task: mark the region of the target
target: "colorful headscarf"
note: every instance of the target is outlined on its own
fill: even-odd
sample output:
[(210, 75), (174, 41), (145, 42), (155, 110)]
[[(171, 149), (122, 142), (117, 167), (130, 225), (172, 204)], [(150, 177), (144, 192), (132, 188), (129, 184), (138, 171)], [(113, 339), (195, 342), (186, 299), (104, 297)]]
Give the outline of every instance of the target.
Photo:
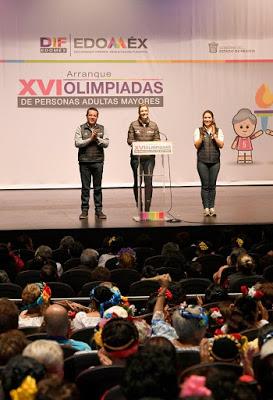
[(104, 311), (109, 308), (116, 305), (119, 305), (122, 300), (123, 299), (124, 299), (119, 290), (117, 287), (113, 287), (109, 289), (112, 293), (112, 297), (104, 302), (100, 302), (101, 301), (97, 299), (95, 294), (97, 287), (97, 286), (93, 288), (90, 293), (90, 298), (91, 300), (95, 300), (98, 304), (99, 303), (99, 308), (100, 316), (103, 317)]
[[(208, 317), (203, 308), (201, 307), (199, 307), (190, 305), (187, 307), (181, 307), (179, 311), (181, 316), (186, 319), (195, 319), (199, 321), (199, 326), (202, 327), (207, 327), (208, 325)], [(199, 312), (197, 313), (194, 312), (196, 308), (197, 308)], [(191, 312), (191, 309), (193, 309), (193, 312)]]
[(22, 310), (29, 310), (29, 309), (49, 303), (51, 296), (51, 290), (49, 286), (44, 282), (39, 282), (41, 283), (35, 283), (35, 284), (40, 290), (40, 294), (36, 300), (32, 303), (23, 305)]

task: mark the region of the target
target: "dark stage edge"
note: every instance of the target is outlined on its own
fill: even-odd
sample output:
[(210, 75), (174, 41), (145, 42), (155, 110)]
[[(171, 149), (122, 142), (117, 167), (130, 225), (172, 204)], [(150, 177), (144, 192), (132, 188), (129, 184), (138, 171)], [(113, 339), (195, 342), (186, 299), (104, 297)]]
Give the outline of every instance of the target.
[[(137, 210), (134, 205), (132, 189), (103, 189), (104, 211), (107, 215), (107, 220), (95, 220), (93, 208), (90, 208), (88, 220), (79, 221), (80, 207), (80, 189), (0, 190), (0, 197), (1, 204), (0, 213), (0, 240), (5, 243), (21, 232), (25, 232), (32, 236), (35, 246), (44, 243), (55, 246), (57, 241), (65, 235), (69, 234), (82, 241), (85, 246), (99, 247), (103, 238), (108, 235), (118, 234), (124, 236), (128, 243), (132, 243), (137, 235), (144, 233), (151, 235), (156, 247), (169, 240), (173, 240), (177, 233), (184, 230), (190, 231), (192, 235), (200, 237), (208, 235), (218, 237), (223, 231), (249, 231), (260, 238), (261, 231), (266, 227), (273, 225), (273, 186), (222, 186), (217, 188), (216, 210), (217, 217), (203, 217), (199, 187), (181, 187), (172, 189), (172, 207), (171, 214), (182, 221), (178, 223), (160, 222), (135, 222), (132, 217), (137, 215)], [(161, 209), (168, 210), (171, 203), (169, 188), (163, 193), (162, 189), (155, 188), (153, 198), (153, 208), (157, 210)], [(165, 200), (165, 207), (161, 206)]]

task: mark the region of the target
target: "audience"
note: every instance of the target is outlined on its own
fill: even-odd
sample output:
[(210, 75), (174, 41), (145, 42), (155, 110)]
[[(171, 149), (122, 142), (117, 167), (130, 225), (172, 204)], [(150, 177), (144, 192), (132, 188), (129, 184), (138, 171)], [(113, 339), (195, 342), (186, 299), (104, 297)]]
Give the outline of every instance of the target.
[[(100, 362), (104, 365), (126, 365), (126, 378), (117, 393), (119, 397), (111, 397), (111, 390), (104, 396), (104, 400), (159, 399), (178, 399), (179, 393), (177, 382), (177, 353), (188, 351), (200, 352), (202, 360), (214, 365), (196, 379), (193, 375), (188, 382), (184, 380), (180, 395), (180, 399), (191, 400), (244, 400), (272, 400), (273, 342), (273, 329), (269, 323), (273, 302), (272, 246), (266, 249), (258, 247), (263, 245), (244, 234), (234, 235), (229, 240), (230, 231), (213, 240), (213, 235), (198, 241), (185, 232), (176, 235), (177, 242), (169, 241), (156, 249), (170, 261), (166, 268), (177, 268), (188, 276), (199, 277), (202, 272), (199, 267), (197, 258), (213, 252), (227, 256), (227, 262), (214, 275), (214, 281), (205, 292), (205, 303), (216, 303), (216, 307), (200, 306), (200, 298), (188, 300), (179, 282), (171, 282), (170, 275), (158, 275), (158, 271), (150, 266), (136, 265), (136, 253), (133, 248), (124, 247), (124, 239), (117, 235), (107, 239), (105, 248), (96, 250), (82, 245), (70, 236), (65, 236), (55, 251), (46, 245), (38, 246), (33, 261), (21, 260), (19, 248), (29, 250), (29, 255), (34, 250), (32, 241), (13, 243), (11, 249), (5, 244), (0, 244), (0, 282), (14, 282), (17, 274), (22, 267), (39, 270), (42, 282), (58, 281), (62, 270), (78, 267), (92, 269), (92, 280), (107, 282), (95, 287), (90, 293), (90, 305), (72, 308), (74, 312), (69, 312), (59, 304), (50, 304), (50, 293), (45, 282), (26, 285), (22, 293), (22, 309), (20, 316), (15, 302), (0, 297), (0, 363), (3, 367), (3, 398), (16, 400), (19, 393), (31, 391), (29, 399), (47, 400), (51, 399), (78, 400), (78, 394), (74, 383), (63, 383), (63, 347), (72, 347), (75, 351), (92, 349), (84, 342), (70, 339), (70, 333), (86, 327), (94, 328)], [(110, 268), (138, 268), (144, 277), (158, 280), (161, 286), (158, 292), (152, 295), (146, 305), (139, 306), (138, 312), (152, 312), (152, 329), (143, 318), (132, 317), (132, 308), (110, 281), (111, 275), (105, 264), (109, 260)], [(232, 286), (237, 279), (252, 276), (257, 272), (263, 275), (265, 282), (258, 283), (252, 288), (242, 287), (242, 296), (231, 298), (225, 289), (227, 282)], [(46, 339), (29, 342), (23, 332), (17, 329), (21, 327), (36, 326), (46, 329)], [(217, 367), (218, 362), (244, 366), (244, 375), (241, 369), (231, 376), (228, 370), (224, 372)], [(255, 328), (259, 338), (247, 344), (240, 332)], [(152, 247), (153, 240), (140, 243), (145, 247)], [(196, 392), (189, 389), (192, 384), (200, 387)], [(252, 256), (246, 253), (251, 250), (258, 252)], [(74, 304), (67, 299), (63, 302)], [(260, 385), (257, 389), (255, 378)]]

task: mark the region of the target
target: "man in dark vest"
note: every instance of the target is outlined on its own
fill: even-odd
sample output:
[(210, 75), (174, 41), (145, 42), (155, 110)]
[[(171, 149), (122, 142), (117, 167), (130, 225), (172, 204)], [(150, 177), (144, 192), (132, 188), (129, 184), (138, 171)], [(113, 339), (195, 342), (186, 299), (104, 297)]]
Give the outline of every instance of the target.
[(97, 121), (99, 113), (95, 107), (88, 108), (86, 115), (88, 121), (78, 127), (75, 134), (75, 145), (78, 149), (78, 159), (82, 185), (81, 194), (81, 209), (82, 211), (79, 217), (80, 219), (84, 219), (88, 218), (89, 202), (90, 194), (91, 176), (93, 179), (93, 194), (95, 209), (95, 217), (101, 219), (106, 219), (106, 215), (102, 212), (102, 191), (101, 187), (104, 159), (104, 148), (107, 148), (109, 144), (109, 139), (105, 134), (103, 125), (97, 124)]

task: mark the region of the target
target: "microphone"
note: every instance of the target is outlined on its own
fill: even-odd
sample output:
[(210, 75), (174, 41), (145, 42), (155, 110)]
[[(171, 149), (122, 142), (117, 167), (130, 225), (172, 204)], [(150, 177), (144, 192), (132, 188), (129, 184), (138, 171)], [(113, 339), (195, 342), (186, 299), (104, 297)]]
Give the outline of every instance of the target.
[(168, 140), (168, 138), (166, 134), (161, 132), (158, 133), (164, 137), (167, 142)]

